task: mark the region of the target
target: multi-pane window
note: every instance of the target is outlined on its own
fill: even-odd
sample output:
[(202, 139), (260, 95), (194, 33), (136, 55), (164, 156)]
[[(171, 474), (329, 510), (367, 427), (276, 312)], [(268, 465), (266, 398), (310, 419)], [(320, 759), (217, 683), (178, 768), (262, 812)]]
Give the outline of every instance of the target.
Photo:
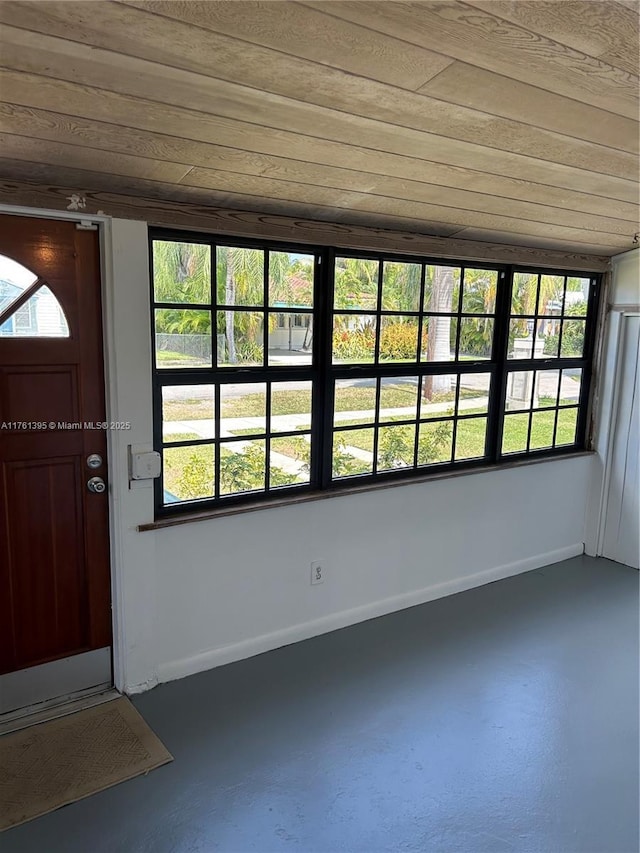
[(331, 480), (351, 477), (481, 460), (486, 456), (488, 413), (493, 371), (487, 369), (492, 363), (497, 290), (503, 269), (394, 259), (338, 255), (335, 259), (332, 332), (333, 426)]
[(514, 272), (509, 315), (505, 407), (501, 446), (501, 456), (555, 448), (565, 448), (582, 442), (580, 416), (586, 414), (588, 383), (584, 381), (585, 374), (590, 369), (589, 332), (594, 320), (595, 279), (589, 277), (531, 272)]
[(159, 514), (184, 507), (215, 506), (443, 470), (493, 464), (530, 454), (545, 455), (584, 447), (598, 277), (410, 257), (341, 252), (323, 248), (181, 236), (179, 232), (155, 232), (151, 239), (155, 357), (155, 442), (163, 457), (163, 477), (156, 493)]
[(178, 238), (152, 239), (156, 395), (155, 400), (156, 442), (163, 455), (163, 480), (159, 503), (163, 506), (204, 501), (222, 502), (244, 496), (276, 493), (287, 487), (309, 486), (312, 480), (311, 461), (312, 388), (318, 373), (313, 364), (313, 324), (317, 252), (204, 241), (190, 242)]

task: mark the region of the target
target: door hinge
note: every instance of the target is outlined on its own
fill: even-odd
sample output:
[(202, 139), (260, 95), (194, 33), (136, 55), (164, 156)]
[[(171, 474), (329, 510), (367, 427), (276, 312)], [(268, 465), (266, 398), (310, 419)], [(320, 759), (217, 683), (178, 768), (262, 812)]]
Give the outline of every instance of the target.
[(98, 226), (90, 221), (86, 220), (82, 220), (76, 224), (76, 230), (88, 230), (93, 231), (97, 230)]

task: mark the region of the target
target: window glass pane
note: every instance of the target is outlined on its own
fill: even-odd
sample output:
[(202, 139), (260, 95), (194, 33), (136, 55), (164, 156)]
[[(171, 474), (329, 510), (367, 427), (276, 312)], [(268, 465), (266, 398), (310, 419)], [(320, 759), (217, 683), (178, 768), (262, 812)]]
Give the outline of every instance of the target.
[(458, 359), (463, 360), (482, 360), (491, 358), (493, 336), (494, 320), (487, 318), (460, 318), (460, 338)]
[(507, 414), (504, 418), (504, 425), (502, 443), (502, 453), (506, 454), (526, 451), (527, 446), (529, 422), (529, 413), (523, 414)]
[(351, 476), (372, 473), (373, 463), (374, 428), (354, 430), (335, 431), (333, 438), (332, 463), (332, 475), (334, 479)]
[(452, 420), (430, 423), (423, 423), (419, 425), (418, 460), (418, 466), (447, 462), (451, 462), (452, 448), (453, 424)]
[(333, 325), (333, 363), (370, 363), (374, 361), (376, 337), (376, 317), (372, 315), (335, 315)]
[(528, 359), (533, 357), (533, 346), (534, 344), (533, 335), (535, 324), (534, 320), (519, 319), (515, 320), (511, 319), (509, 327), (508, 359)]
[(543, 319), (537, 323), (535, 347), (534, 352), (534, 358), (554, 358), (558, 357), (559, 347), (559, 341), (560, 321), (555, 319), (550, 322)]
[(441, 375), (431, 375), (422, 377), (420, 407), (420, 419), (440, 418), (454, 413), (456, 397), (457, 381), (457, 376), (453, 374), (445, 374)]
[(379, 361), (384, 362), (404, 362), (417, 360), (417, 351), (419, 322), (417, 317), (394, 315), (386, 315), (381, 318), (380, 344)]
[(372, 423), (375, 419), (376, 393), (376, 378), (355, 379), (335, 380), (334, 407), (334, 425), (353, 423)]
[(310, 433), (299, 436), (293, 436), (277, 438), (272, 438), (270, 446), (270, 488), (308, 483), (310, 479)]
[(585, 320), (563, 320), (562, 338), (560, 347), (561, 351), (561, 357), (582, 357), (584, 348), (585, 324)]
[(535, 371), (515, 371), (507, 374), (507, 385), (506, 406), (507, 410), (522, 410), (530, 408), (534, 391)]
[(498, 277), (498, 272), (493, 270), (473, 269), (464, 269), (462, 312), (468, 313), (491, 314), (495, 313), (495, 307)]
[(382, 297), (382, 310), (394, 310), (399, 312), (408, 311), (418, 311), (420, 307), (421, 265), (417, 264), (383, 261)]
[(378, 296), (378, 286), (379, 264), (378, 260), (353, 258), (337, 257), (335, 261), (335, 280), (334, 309), (349, 309), (368, 310), (377, 308)]
[(458, 406), (458, 414), (480, 414), (488, 412), (489, 396), (491, 378), (491, 374), (487, 373), (470, 373), (460, 375), (460, 388)]
[(262, 306), (264, 302), (264, 251), (260, 249), (252, 249), (233, 247), (219, 246), (216, 253), (217, 257), (217, 297), (219, 305), (238, 306)]
[(218, 365), (231, 367), (238, 366), (262, 365), (264, 349), (263, 324), (263, 314), (258, 312), (236, 311), (217, 311), (217, 343)]
[(556, 412), (554, 410), (533, 412), (531, 422), (531, 432), (529, 449), (534, 450), (538, 449), (549, 448), (553, 446), (553, 436)]
[(485, 455), (485, 449), (487, 417), (458, 420), (456, 434), (455, 459), (458, 460), (482, 457)]
[(269, 303), (272, 308), (286, 308), (304, 309), (313, 307), (314, 262), (314, 255), (269, 251)]
[(533, 408), (544, 408), (556, 405), (558, 389), (559, 371), (555, 370), (536, 371), (536, 388), (533, 400)]
[(290, 366), (303, 365), (308, 365), (312, 363), (312, 315), (308, 313), (269, 313), (268, 354), (268, 365), (286, 365)]
[(561, 275), (542, 275), (540, 278), (540, 286), (538, 306), (538, 316), (558, 316), (561, 312), (564, 297), (565, 277)]
[(43, 285), (37, 289), (31, 297), (11, 314), (0, 328), (0, 336), (7, 337), (48, 337), (65, 338), (69, 337), (69, 329), (63, 309), (55, 296), (49, 288)]
[(257, 435), (266, 433), (266, 383), (232, 383), (220, 385), (220, 437), (236, 435)]
[(513, 278), (513, 284), (511, 306), (511, 315), (535, 314), (538, 283), (538, 275), (534, 273), (529, 273), (515, 272)]
[(214, 385), (175, 385), (162, 387), (162, 419), (163, 442), (172, 442), (215, 437)]
[(311, 429), (312, 383), (310, 381), (287, 381), (271, 383), (271, 432), (284, 432), (302, 429)]
[(423, 321), (423, 332), (421, 344), (421, 361), (426, 362), (445, 362), (455, 360), (455, 354), (458, 319), (447, 315), (440, 316), (426, 316)]
[(155, 309), (155, 331), (156, 363), (158, 368), (179, 368), (208, 367), (212, 366), (211, 349), (211, 313), (205, 310), (189, 309)]
[(215, 492), (214, 488), (215, 470), (215, 448), (213, 444), (165, 448), (163, 452), (163, 474), (164, 504), (170, 504), (179, 501), (186, 501), (213, 497)]
[(25, 290), (37, 281), (37, 276), (32, 272), (17, 262), (6, 256), (0, 254), (0, 311), (2, 311), (18, 298)]
[(405, 426), (383, 426), (379, 428), (377, 463), (377, 472), (413, 466), (415, 449), (415, 435), (416, 429), (415, 425)]
[(417, 404), (417, 393), (420, 379), (416, 376), (403, 376), (403, 377), (381, 378), (380, 383), (380, 398), (379, 421), (411, 420), (416, 418)]
[(568, 409), (559, 409), (558, 412), (556, 432), (556, 446), (574, 444), (576, 440), (576, 433), (578, 408), (570, 408)]
[(459, 305), (460, 280), (461, 272), (460, 268), (444, 266), (425, 266), (425, 286), (423, 310), (432, 313), (454, 313), (458, 311)]
[(220, 446), (220, 494), (227, 495), (265, 489), (265, 440), (223, 442)]
[(211, 248), (207, 245), (175, 241), (153, 240), (153, 267), (154, 297), (156, 302), (199, 303), (203, 304), (211, 302)]
[(582, 369), (578, 368), (570, 368), (562, 371), (562, 376), (559, 403), (560, 405), (577, 404), (580, 398), (582, 375)]
[(567, 287), (565, 295), (564, 310), (564, 315), (586, 317), (587, 313), (589, 293), (590, 289), (590, 279), (586, 278), (581, 278), (569, 277), (567, 280)]

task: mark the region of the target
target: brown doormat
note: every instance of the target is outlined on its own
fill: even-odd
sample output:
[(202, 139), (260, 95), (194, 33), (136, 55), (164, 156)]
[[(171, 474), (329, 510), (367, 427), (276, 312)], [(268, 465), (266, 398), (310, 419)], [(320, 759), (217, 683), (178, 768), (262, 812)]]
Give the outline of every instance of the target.
[(170, 762), (173, 758), (128, 700), (122, 697), (103, 704), (0, 737), (0, 831), (12, 827)]

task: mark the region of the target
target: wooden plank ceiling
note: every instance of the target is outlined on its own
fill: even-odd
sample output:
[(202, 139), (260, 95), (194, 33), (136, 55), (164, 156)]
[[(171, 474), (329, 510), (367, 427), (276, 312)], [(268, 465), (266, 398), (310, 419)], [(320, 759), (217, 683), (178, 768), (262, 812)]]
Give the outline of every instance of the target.
[(466, 0), (462, 2), (393, 2), (389, 0), (294, 2), (139, 0), (111, 2), (0, 2), (0, 176), (6, 179), (46, 181), (85, 190), (112, 190), (161, 199), (405, 230), (430, 235), (611, 255), (632, 247), (638, 223), (638, 4), (630, 0)]

